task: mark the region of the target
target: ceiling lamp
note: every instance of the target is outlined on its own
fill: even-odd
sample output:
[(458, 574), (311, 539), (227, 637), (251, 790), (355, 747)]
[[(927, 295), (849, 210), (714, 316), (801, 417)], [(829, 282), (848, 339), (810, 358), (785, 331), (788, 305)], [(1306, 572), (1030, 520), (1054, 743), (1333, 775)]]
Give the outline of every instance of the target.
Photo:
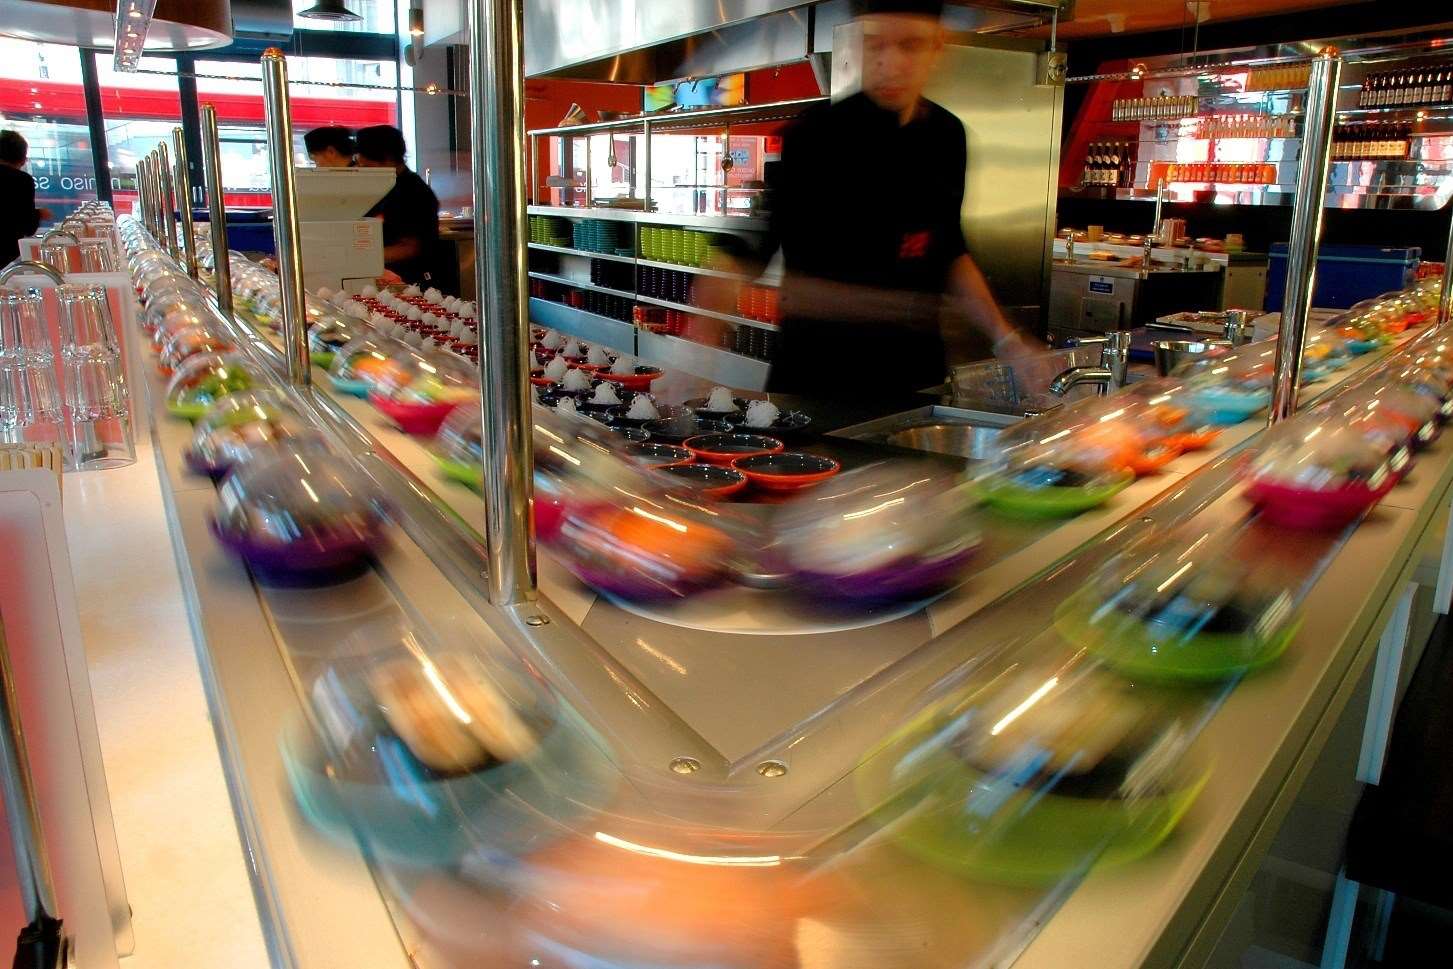
[[(122, 46), (139, 51), (143, 47), (147, 52), (204, 50), (227, 46), (233, 39), (233, 27), (229, 0), (4, 0), (4, 16), (0, 18), (0, 36), (75, 46), (119, 50)], [(138, 36), (128, 37), (128, 27)]]
[(357, 22), (363, 19), (360, 15), (349, 9), (342, 0), (321, 0), (313, 6), (300, 12), (296, 15), (301, 18), (339, 22)]

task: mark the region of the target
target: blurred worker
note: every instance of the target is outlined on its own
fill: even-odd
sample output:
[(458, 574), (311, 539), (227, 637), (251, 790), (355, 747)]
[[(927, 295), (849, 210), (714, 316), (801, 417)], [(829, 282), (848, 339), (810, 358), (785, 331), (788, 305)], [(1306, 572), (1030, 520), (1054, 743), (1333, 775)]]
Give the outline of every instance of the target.
[(383, 221), (384, 256), (385, 266), (406, 282), (420, 284), (431, 282), (437, 274), (435, 268), (439, 250), (439, 202), (432, 190), (418, 175), (404, 164), (406, 145), (402, 133), (393, 126), (381, 125), (360, 129), (356, 136), (357, 159), (360, 167), (389, 167), (395, 170), (397, 177), (394, 187), (366, 213), (366, 217), (377, 217)]
[(348, 128), (340, 126), (325, 126), (310, 130), (304, 136), (305, 149), (314, 166), (320, 168), (344, 168), (353, 166), (355, 150), (354, 137)]
[(19, 239), (31, 236), (37, 231), (41, 221), (53, 218), (53, 213), (47, 208), (37, 208), (35, 204), (35, 179), (23, 169), (28, 160), (28, 142), (16, 130), (0, 130), (0, 268), (19, 257)]
[[(1020, 357), (1046, 348), (1008, 323), (967, 249), (961, 221), (967, 159), (965, 129), (951, 112), (922, 96), (945, 46), (941, 0), (865, 0), (855, 10), (863, 32), (863, 90), (844, 99), (807, 110), (784, 135), (781, 160), (770, 174), (772, 233), (786, 268), (781, 291), (783, 318), (768, 390), (819, 397), (841, 396), (844, 387), (870, 386), (884, 396), (940, 385), (952, 363), (993, 356)], [(872, 187), (865, 187), (863, 161), (871, 157)]]

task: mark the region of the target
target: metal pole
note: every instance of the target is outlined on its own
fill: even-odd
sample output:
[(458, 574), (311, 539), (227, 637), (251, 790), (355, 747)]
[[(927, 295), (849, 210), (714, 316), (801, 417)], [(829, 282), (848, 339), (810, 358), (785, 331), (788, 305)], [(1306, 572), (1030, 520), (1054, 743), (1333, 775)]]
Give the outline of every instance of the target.
[(234, 318), (233, 299), (223, 186), (220, 163), (220, 139), (215, 107), (209, 103), (201, 108), (202, 129), (201, 133), (204, 181), (209, 208), (209, 222), (214, 265), (213, 278), (219, 309), (229, 319)]
[(1450, 213), (1449, 236), (1444, 256), (1445, 271), (1443, 275), (1441, 297), (1439, 307), (1438, 320), (1439, 326), (1453, 321), (1453, 213)]
[(1312, 305), (1316, 266), (1329, 175), (1337, 93), (1342, 64), (1337, 48), (1324, 48), (1312, 61), (1305, 113), (1305, 121), (1288, 252), (1287, 279), (1278, 342), (1269, 425), (1274, 425), (1295, 413), (1307, 325)]
[(496, 605), (513, 605), (535, 598), (535, 559), (529, 507), (533, 463), (526, 361), (528, 331), (523, 147), (524, 143), (523, 103), (522, 10), (521, 0), (472, 0), (470, 7), (471, 145), (476, 243), (482, 257), (476, 259), (476, 286), (480, 300), (481, 338), (481, 395), (489, 598)]
[(155, 177), (157, 161), (157, 155), (155, 147), (145, 159), (145, 190), (149, 220), (149, 230), (162, 250), (166, 252), (166, 242), (162, 229), (162, 219), (161, 202)]
[(185, 134), (182, 127), (176, 125), (171, 133), (175, 155), (174, 178), (176, 196), (178, 200), (184, 268), (192, 279), (198, 278), (196, 238), (193, 219), (191, 182)]
[[(643, 123), (643, 142), (644, 152), (643, 167), (644, 171), (643, 194), (643, 211), (648, 213), (652, 211), (651, 202), (652, 153), (651, 145), (652, 137), (652, 122), (646, 119)], [(636, 228), (639, 237), (640, 227), (639, 223)]]
[(166, 237), (166, 248), (179, 263), (182, 257), (180, 246), (176, 237), (174, 217), (175, 205), (170, 157), (166, 142), (157, 145), (158, 162), (155, 174), (159, 185), (162, 205), (163, 230)]
[(132, 213), (141, 219), (143, 226), (149, 227), (151, 218), (145, 188), (145, 157), (137, 160), (135, 167), (135, 182), (137, 193), (137, 201)]
[(299, 388), (311, 384), (311, 364), (308, 350), (301, 252), (301, 232), (297, 210), (296, 178), (293, 163), (292, 128), (285, 55), (278, 48), (268, 48), (261, 57), (266, 130), (271, 180), (273, 217), (279, 280), (282, 333), (289, 383)]

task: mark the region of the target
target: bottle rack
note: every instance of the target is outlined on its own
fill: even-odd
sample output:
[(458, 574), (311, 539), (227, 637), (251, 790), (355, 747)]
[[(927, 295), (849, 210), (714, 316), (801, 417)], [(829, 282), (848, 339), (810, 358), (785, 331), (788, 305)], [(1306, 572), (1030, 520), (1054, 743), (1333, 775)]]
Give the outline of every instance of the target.
[(1298, 136), (1295, 115), (1273, 115), (1257, 113), (1231, 113), (1206, 115), (1195, 119), (1191, 137), (1206, 140), (1220, 140), (1236, 138), (1290, 138)]
[(1410, 136), (1411, 126), (1394, 124), (1338, 126), (1335, 131), (1332, 151), (1334, 160), (1401, 160), (1410, 157), (1411, 140)]
[(1111, 121), (1159, 121), (1176, 120), (1196, 114), (1199, 109), (1199, 97), (1195, 95), (1178, 95), (1123, 99), (1117, 100), (1112, 104)]
[(1358, 108), (1413, 107), (1453, 104), (1453, 63), (1417, 66), (1397, 70), (1372, 73), (1365, 77), (1358, 100)]
[(1101, 187), (1129, 187), (1133, 181), (1135, 166), (1132, 143), (1123, 141), (1111, 142), (1093, 142), (1089, 147), (1081, 178), (1081, 185)]

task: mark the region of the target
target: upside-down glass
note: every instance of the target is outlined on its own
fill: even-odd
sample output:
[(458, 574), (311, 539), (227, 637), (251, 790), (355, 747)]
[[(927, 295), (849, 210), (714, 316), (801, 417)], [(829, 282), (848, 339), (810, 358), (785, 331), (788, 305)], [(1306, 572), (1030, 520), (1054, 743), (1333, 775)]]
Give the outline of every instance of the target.
[(67, 413), (68, 467), (76, 471), (124, 466), (136, 460), (129, 418), (129, 399), (116, 331), (112, 322), (106, 289), (100, 286), (64, 285), (57, 288), (61, 327)]
[(42, 298), (38, 290), (30, 289), (23, 292), (0, 288), (0, 435), (8, 444), (32, 440), (58, 440), (62, 411), (55, 370), (53, 349), (45, 319)]

